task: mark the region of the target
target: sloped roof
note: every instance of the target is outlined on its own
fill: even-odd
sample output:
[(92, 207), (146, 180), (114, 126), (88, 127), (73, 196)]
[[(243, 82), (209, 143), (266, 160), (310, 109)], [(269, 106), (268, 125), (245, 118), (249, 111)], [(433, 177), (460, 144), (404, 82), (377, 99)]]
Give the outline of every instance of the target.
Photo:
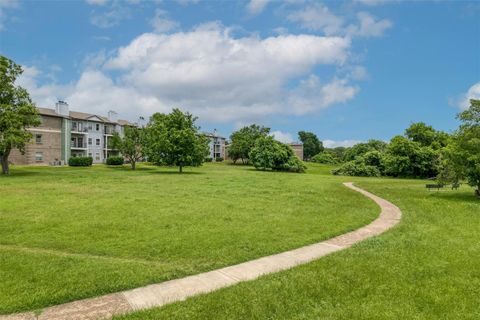
[(88, 121), (87, 120), (93, 121), (97, 121), (90, 118), (97, 118), (101, 121), (105, 123), (124, 125), (135, 125), (125, 120), (118, 120), (117, 122), (111, 121), (106, 117), (93, 114), (86, 113), (74, 111), (70, 111), (68, 117), (57, 113), (55, 109), (37, 107), (37, 109), (40, 115), (52, 116), (56, 117), (69, 118)]
[(117, 123), (120, 125), (125, 126), (138, 126), (134, 123), (132, 123), (126, 120), (119, 119), (118, 121), (117, 119)]

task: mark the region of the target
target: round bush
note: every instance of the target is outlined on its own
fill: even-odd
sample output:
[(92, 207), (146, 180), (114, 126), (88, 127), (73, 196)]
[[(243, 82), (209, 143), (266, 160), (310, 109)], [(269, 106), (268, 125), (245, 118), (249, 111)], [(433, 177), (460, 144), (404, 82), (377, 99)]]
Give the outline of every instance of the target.
[(124, 164), (124, 160), (123, 157), (119, 156), (111, 156), (107, 158), (106, 163), (108, 165), (122, 165)]
[(80, 166), (84, 167), (91, 166), (93, 162), (93, 158), (91, 157), (71, 157), (68, 161), (69, 166)]

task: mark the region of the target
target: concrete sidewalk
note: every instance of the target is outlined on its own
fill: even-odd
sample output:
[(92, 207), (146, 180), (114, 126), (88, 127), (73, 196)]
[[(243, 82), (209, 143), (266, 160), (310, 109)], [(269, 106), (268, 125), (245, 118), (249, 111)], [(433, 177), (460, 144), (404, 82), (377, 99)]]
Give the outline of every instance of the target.
[(356, 230), (325, 241), (293, 250), (260, 258), (243, 263), (188, 277), (164, 282), (108, 295), (73, 302), (47, 308), (38, 316), (31, 312), (4, 316), (0, 316), (0, 320), (59, 320), (108, 319), (114, 315), (134, 312), (138, 310), (161, 306), (186, 299), (199, 294), (206, 293), (241, 282), (255, 279), (263, 275), (288, 269), (311, 261), (332, 253), (349, 247), (365, 239), (382, 233), (397, 224), (401, 217), (401, 212), (398, 207), (389, 202), (355, 186), (351, 183), (344, 183), (345, 186), (363, 194), (377, 203), (382, 210), (378, 218), (368, 225)]

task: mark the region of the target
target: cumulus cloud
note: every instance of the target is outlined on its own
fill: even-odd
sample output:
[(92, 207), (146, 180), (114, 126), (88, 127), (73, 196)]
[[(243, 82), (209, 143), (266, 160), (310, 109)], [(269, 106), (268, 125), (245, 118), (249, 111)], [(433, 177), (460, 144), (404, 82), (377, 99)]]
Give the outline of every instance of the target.
[(17, 0), (0, 0), (0, 31), (2, 31), (6, 29), (5, 25), (9, 17), (6, 13), (6, 11), (10, 9), (14, 9), (19, 7), (19, 1)]
[[(145, 33), (107, 57), (104, 53), (89, 58), (87, 67), (78, 80), (63, 88), (57, 88), (62, 92), (61, 97), (69, 102), (72, 108), (97, 113), (105, 113), (112, 108), (121, 114), (135, 118), (139, 115), (148, 115), (157, 111), (168, 111), (172, 107), (179, 107), (189, 111), (209, 122), (226, 122), (241, 123), (257, 121), (271, 115), (301, 115), (317, 111), (339, 103), (343, 103), (353, 98), (359, 89), (348, 80), (336, 77), (321, 79), (312, 73), (323, 65), (341, 67), (348, 61), (351, 40), (340, 37), (323, 37), (311, 35), (282, 35), (265, 38), (254, 36), (236, 38), (231, 35), (229, 29), (214, 23), (199, 26), (188, 32), (178, 32), (170, 34)], [(38, 85), (37, 77), (31, 75), (27, 86), (41, 106), (53, 105), (56, 95), (53, 87)]]
[(268, 4), (269, 0), (250, 0), (246, 7), (247, 11), (252, 15), (257, 15), (261, 13), (265, 8)]
[(155, 12), (155, 16), (150, 20), (150, 23), (154, 29), (155, 32), (162, 33), (167, 32), (178, 27), (179, 23), (175, 21), (168, 18), (168, 14), (166, 11), (159, 9), (158, 8)]
[(356, 140), (341, 140), (337, 141), (333, 140), (330, 140), (326, 139), (328, 140), (323, 140), (323, 143), (324, 147), (328, 148), (343, 147), (350, 147), (356, 144), (361, 143), (364, 141)]
[(290, 143), (294, 141), (292, 134), (291, 134), (287, 132), (277, 131), (273, 131), (272, 133), (271, 131), (271, 136), (276, 140), (283, 143)]
[(350, 36), (373, 37), (378, 37), (382, 36), (387, 29), (391, 28), (393, 24), (390, 20), (386, 19), (378, 20), (370, 14), (366, 12), (360, 12), (356, 14), (359, 21), (359, 25), (351, 25), (347, 28), (347, 32)]
[(396, 0), (354, 0), (354, 2), (365, 5), (369, 6), (373, 6), (382, 5), (388, 3), (396, 2)]
[(368, 12), (360, 12), (356, 14), (357, 23), (345, 26), (346, 19), (337, 15), (336, 15), (329, 10), (329, 8), (321, 4), (311, 4), (303, 8), (291, 12), (287, 17), (289, 21), (298, 23), (304, 29), (315, 31), (320, 31), (327, 35), (339, 35), (353, 37), (377, 37), (382, 36), (387, 29), (392, 27), (393, 23), (390, 20), (386, 19), (379, 20)]
[(117, 25), (122, 21), (130, 18), (130, 9), (127, 7), (119, 3), (115, 2), (107, 9), (109, 10), (99, 12), (93, 11), (90, 17), (90, 22), (94, 25), (100, 28), (109, 28), (113, 27)]
[(110, 0), (86, 0), (86, 2), (90, 5), (104, 5)]
[(480, 99), (480, 82), (477, 82), (477, 83), (471, 86), (466, 93), (462, 94), (461, 98), (460, 99), (459, 98), (457, 103), (456, 103), (461, 110), (465, 110), (469, 108), (470, 104), (470, 99)]
[(322, 31), (327, 35), (340, 33), (341, 32), (344, 21), (342, 18), (337, 16), (330, 12), (330, 11), (327, 7), (320, 4), (313, 4), (315, 5), (310, 5), (302, 9), (294, 11), (287, 16), (287, 19), (293, 22), (299, 23), (303, 28), (315, 31)]

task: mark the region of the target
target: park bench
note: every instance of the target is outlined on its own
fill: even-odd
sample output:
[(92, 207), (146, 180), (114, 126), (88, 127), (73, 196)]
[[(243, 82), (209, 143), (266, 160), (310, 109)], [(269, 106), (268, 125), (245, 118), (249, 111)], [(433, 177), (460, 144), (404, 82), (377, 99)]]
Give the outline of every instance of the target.
[(460, 186), (460, 183), (452, 183), (451, 189), (453, 190), (457, 190)]
[(445, 187), (444, 186), (443, 184), (426, 184), (426, 188), (430, 191), (431, 189), (435, 189), (439, 190)]

